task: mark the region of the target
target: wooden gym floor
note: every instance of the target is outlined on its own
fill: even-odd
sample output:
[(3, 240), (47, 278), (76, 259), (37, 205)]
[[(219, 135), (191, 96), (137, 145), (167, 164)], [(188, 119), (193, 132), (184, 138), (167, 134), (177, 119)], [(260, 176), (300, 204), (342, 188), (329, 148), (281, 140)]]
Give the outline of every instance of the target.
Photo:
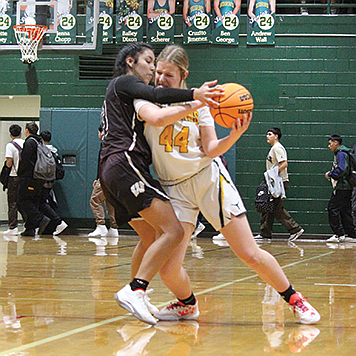
[[(27, 237), (8, 241), (0, 234), (0, 356), (78, 356), (135, 356), (142, 355), (167, 356), (288, 355), (299, 353), (303, 355), (328, 355), (347, 356), (356, 354), (356, 243), (330, 244), (320, 241), (303, 240), (290, 244), (286, 241), (263, 241), (261, 247), (271, 252), (278, 260), (295, 288), (303, 293), (322, 315), (321, 322), (311, 326), (300, 325), (279, 295), (237, 259), (223, 241), (217, 244), (210, 237), (200, 237), (189, 247), (185, 261), (185, 266), (191, 278), (193, 289), (198, 298), (201, 314), (198, 321), (172, 322), (159, 322), (155, 328), (138, 321), (117, 305), (113, 297), (115, 292), (129, 282), (131, 253), (138, 240), (137, 236), (122, 235), (119, 241), (112, 239), (105, 245), (98, 239), (91, 239), (83, 235), (64, 235), (55, 240), (50, 236), (39, 239)], [(152, 303), (161, 308), (174, 298), (156, 276), (150, 285), (155, 291), (150, 295)]]

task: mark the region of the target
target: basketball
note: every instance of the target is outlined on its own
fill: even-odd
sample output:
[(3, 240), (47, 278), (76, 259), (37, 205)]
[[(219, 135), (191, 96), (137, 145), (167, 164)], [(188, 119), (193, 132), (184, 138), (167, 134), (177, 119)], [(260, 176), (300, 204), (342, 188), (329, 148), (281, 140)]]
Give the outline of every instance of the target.
[(224, 95), (214, 98), (215, 101), (220, 103), (220, 106), (216, 108), (210, 108), (210, 112), (216, 123), (223, 127), (231, 128), (233, 123), (239, 118), (242, 119), (244, 114), (248, 113), (252, 111), (254, 106), (253, 103), (253, 99), (250, 93), (246, 88), (241, 85), (234, 83), (227, 83), (220, 86), (224, 89)]

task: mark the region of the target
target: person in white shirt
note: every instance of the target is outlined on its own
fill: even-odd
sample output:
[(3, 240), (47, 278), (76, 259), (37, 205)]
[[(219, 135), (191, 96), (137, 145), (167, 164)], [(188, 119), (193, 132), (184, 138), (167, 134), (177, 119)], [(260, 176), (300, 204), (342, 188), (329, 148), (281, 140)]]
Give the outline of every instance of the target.
[(21, 209), (19, 210), (18, 201), (18, 190), (19, 178), (17, 174), (19, 164), (24, 141), (21, 137), (21, 133), (22, 129), (18, 124), (14, 124), (9, 127), (10, 136), (12, 140), (11, 142), (7, 143), (5, 151), (6, 164), (8, 167), (12, 167), (9, 178), (8, 185), (7, 195), (8, 207), (8, 229), (4, 232), (4, 236), (13, 236), (18, 235), (18, 211), (20, 212), (25, 222), (25, 213)]
[[(266, 212), (261, 214), (261, 223), (260, 225), (261, 233), (254, 238), (256, 239), (271, 238), (274, 219), (278, 221), (287, 229), (290, 234), (289, 241), (294, 241), (303, 234), (304, 230), (291, 216), (284, 206), (285, 199), (279, 197), (275, 199), (275, 208), (273, 212)], [(267, 130), (267, 142), (272, 146), (266, 158), (266, 171), (278, 166), (278, 170), (283, 182), (285, 193), (289, 187), (289, 179), (287, 169), (288, 166), (287, 153), (284, 147), (280, 142), (282, 135), (280, 128), (274, 127)]]

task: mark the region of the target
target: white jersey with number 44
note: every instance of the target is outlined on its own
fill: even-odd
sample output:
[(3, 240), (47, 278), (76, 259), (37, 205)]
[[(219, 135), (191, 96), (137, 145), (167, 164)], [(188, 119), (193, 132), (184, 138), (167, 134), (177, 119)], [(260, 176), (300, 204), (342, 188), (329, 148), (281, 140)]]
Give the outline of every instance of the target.
[[(152, 152), (153, 168), (162, 185), (173, 185), (183, 181), (193, 176), (204, 168), (211, 164), (212, 159), (203, 154), (199, 126), (214, 126), (214, 121), (207, 107), (203, 107), (184, 118), (171, 125), (163, 127), (156, 127), (146, 123), (144, 133)], [(134, 102), (136, 113), (147, 101), (139, 99)]]

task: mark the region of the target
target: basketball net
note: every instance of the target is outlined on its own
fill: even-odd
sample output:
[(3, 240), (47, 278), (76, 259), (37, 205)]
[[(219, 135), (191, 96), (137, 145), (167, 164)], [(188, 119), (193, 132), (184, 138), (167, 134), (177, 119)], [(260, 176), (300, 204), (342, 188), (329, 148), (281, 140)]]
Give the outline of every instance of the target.
[(38, 60), (37, 54), (38, 46), (48, 28), (42, 25), (14, 25), (14, 29), (16, 40), (19, 46), (21, 51), (22, 57), (21, 59), (23, 63), (30, 64)]

